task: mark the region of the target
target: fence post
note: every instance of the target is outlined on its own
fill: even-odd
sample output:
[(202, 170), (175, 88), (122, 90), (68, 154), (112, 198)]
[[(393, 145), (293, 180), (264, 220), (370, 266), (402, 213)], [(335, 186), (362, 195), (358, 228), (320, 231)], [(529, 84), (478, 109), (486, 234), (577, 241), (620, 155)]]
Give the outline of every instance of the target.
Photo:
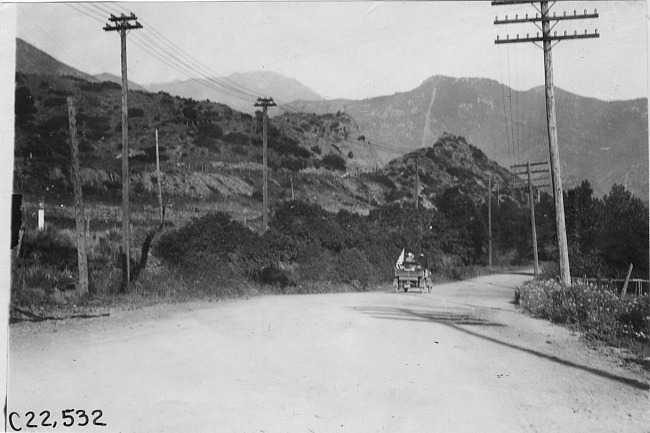
[(633, 267), (633, 265), (631, 262), (630, 264), (627, 275), (621, 294), (621, 299), (625, 298), (629, 281)]

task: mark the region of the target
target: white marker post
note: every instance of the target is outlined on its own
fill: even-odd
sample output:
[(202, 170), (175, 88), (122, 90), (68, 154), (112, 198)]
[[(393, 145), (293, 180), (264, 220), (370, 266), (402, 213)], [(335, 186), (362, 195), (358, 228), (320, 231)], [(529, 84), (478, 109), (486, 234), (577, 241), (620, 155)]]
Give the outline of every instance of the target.
[(39, 231), (43, 231), (45, 226), (44, 215), (44, 204), (43, 202), (39, 202), (38, 217), (38, 229)]

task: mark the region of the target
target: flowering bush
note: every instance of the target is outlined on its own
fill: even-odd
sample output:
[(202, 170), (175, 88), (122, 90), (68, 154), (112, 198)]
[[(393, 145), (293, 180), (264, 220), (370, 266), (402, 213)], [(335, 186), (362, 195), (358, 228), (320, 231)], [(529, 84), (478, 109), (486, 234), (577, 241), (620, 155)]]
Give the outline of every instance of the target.
[(592, 284), (577, 284), (567, 287), (554, 280), (534, 280), (525, 283), (518, 291), (519, 304), (535, 316), (556, 322), (575, 325), (586, 333), (588, 337), (611, 341), (621, 338), (629, 338), (642, 342), (650, 342), (650, 295), (631, 298), (621, 299), (609, 288)]

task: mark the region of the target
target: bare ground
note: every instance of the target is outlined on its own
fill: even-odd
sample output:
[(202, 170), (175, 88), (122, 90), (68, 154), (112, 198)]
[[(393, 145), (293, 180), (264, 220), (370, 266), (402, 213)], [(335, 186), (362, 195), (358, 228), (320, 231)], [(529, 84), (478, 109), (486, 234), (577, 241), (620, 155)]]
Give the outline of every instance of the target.
[(436, 286), (431, 294), (379, 292), (317, 295), (271, 296), (236, 301), (158, 306), (130, 312), (115, 312), (108, 318), (42, 323), (19, 323), (10, 328), (8, 413), (17, 412), (24, 432), (25, 412), (50, 410), (61, 424), (61, 409), (102, 409), (107, 427), (97, 427), (96, 431), (317, 432), (345, 431), (352, 432), (650, 432), (649, 374), (623, 366), (613, 351), (590, 348), (568, 329), (524, 316), (510, 302), (514, 289), (530, 275), (502, 275)]

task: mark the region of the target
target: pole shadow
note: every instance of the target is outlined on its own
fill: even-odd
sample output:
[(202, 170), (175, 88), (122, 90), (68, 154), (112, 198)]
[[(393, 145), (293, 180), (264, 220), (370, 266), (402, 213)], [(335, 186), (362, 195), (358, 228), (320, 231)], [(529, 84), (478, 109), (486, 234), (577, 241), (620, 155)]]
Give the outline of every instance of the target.
[(650, 390), (650, 384), (636, 379), (625, 377), (587, 366), (582, 365), (551, 355), (500, 340), (496, 338), (483, 335), (461, 326), (482, 326), (505, 327), (506, 325), (489, 321), (466, 314), (444, 313), (393, 307), (353, 307), (354, 310), (371, 316), (378, 319), (399, 320), (430, 322), (437, 323), (472, 336), (512, 349), (519, 351), (566, 366), (584, 371), (594, 375), (626, 385), (641, 390)]

